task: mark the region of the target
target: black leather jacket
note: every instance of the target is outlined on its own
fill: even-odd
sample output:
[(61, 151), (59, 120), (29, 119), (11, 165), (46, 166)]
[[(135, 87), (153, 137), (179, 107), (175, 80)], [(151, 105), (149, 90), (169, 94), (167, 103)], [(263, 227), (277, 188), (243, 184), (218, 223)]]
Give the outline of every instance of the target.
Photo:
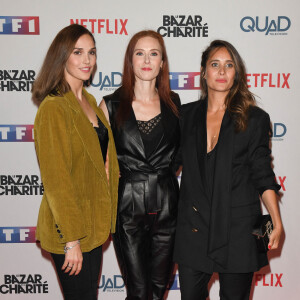
[[(133, 205), (140, 203), (144, 201), (145, 206), (148, 213), (156, 212), (161, 210), (161, 201), (169, 201), (169, 212), (175, 216), (177, 214), (178, 184), (175, 172), (175, 166), (174, 161), (179, 147), (180, 137), (179, 120), (163, 101), (161, 101), (161, 107), (162, 123), (164, 131), (162, 137), (156, 147), (149, 157), (146, 157), (144, 146), (137, 124), (133, 110), (131, 112), (129, 117), (119, 129), (117, 129), (114, 118), (120, 102), (119, 96), (120, 88), (114, 93), (104, 97), (109, 114), (110, 121), (115, 141), (120, 169), (119, 198), (119, 210), (122, 205), (122, 201), (124, 197), (134, 197)], [(173, 93), (172, 99), (178, 108), (180, 107), (180, 100), (178, 95)]]

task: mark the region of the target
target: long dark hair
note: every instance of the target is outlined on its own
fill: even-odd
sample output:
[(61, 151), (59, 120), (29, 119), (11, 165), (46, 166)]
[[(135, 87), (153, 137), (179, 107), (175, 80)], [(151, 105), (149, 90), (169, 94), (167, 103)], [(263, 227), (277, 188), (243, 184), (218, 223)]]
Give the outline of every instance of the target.
[(201, 99), (206, 98), (208, 94), (208, 90), (206, 82), (205, 75), (207, 63), (212, 53), (221, 48), (225, 48), (229, 53), (234, 63), (235, 71), (235, 76), (233, 85), (230, 90), (226, 97), (225, 102), (226, 108), (229, 112), (233, 118), (235, 122), (235, 127), (238, 132), (243, 131), (247, 128), (248, 120), (248, 116), (249, 108), (256, 105), (255, 97), (249, 90), (247, 86), (246, 73), (246, 69), (243, 61), (241, 57), (238, 52), (233, 45), (226, 41), (220, 40), (215, 40), (211, 42), (211, 43), (203, 53), (202, 55), (201, 66), (200, 82), (201, 88)]
[(164, 42), (162, 36), (158, 33), (152, 30), (145, 30), (137, 33), (130, 39), (125, 55), (124, 61), (122, 83), (119, 93), (121, 101), (120, 102), (119, 108), (116, 114), (116, 123), (119, 128), (124, 121), (128, 119), (129, 116), (134, 95), (135, 75), (133, 71), (133, 67), (132, 63), (134, 51), (136, 45), (139, 40), (144, 37), (151, 37), (155, 39), (159, 42), (162, 52), (162, 56), (163, 64), (161, 69), (156, 79), (156, 86), (160, 99), (165, 102), (167, 106), (169, 106), (176, 116), (178, 116), (178, 111), (176, 106), (173, 102), (171, 98), (172, 93), (170, 89), (169, 80), (169, 68), (168, 59)]
[[(78, 39), (83, 35), (88, 34), (92, 38), (95, 44), (95, 39), (89, 30), (82, 26), (77, 24), (73, 24), (64, 28), (57, 34), (49, 48), (44, 60), (43, 64), (33, 85), (31, 92), (33, 101), (39, 104), (48, 94), (55, 96), (66, 93), (71, 89), (64, 77), (64, 71), (66, 63), (73, 50)], [(91, 80), (85, 82), (85, 86), (89, 85)]]

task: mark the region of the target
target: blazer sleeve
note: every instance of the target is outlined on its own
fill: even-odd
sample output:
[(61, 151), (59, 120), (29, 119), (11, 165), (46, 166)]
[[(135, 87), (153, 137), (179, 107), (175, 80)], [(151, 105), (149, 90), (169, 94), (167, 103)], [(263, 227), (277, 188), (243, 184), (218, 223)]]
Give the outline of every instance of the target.
[(35, 133), (35, 144), (40, 167), (41, 176), (44, 187), (45, 198), (48, 204), (56, 224), (48, 224), (55, 226), (60, 233), (58, 236), (59, 242), (64, 243), (82, 238), (86, 236), (86, 231), (81, 209), (79, 203), (78, 194), (71, 177), (72, 167), (72, 155), (70, 139), (71, 137), (71, 126), (70, 116), (58, 101), (52, 100), (42, 103), (36, 118), (34, 127)]
[(248, 126), (252, 128), (250, 132), (249, 150), (250, 174), (253, 184), (261, 195), (265, 190), (270, 189), (275, 190), (277, 193), (281, 186), (277, 184), (275, 180), (275, 175), (271, 166), (271, 151), (269, 145), (271, 133), (270, 123), (270, 119), (268, 114), (261, 110), (257, 108), (256, 112), (254, 112), (254, 117), (250, 121), (252, 124)]

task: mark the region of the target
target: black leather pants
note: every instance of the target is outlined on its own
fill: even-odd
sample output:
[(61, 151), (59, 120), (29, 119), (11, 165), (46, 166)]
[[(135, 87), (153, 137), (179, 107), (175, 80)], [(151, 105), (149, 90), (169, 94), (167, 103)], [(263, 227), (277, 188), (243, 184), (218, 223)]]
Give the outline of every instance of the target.
[[(124, 197), (119, 203), (119, 208), (116, 232), (113, 236), (113, 241), (123, 277), (127, 288), (127, 300), (162, 300), (169, 282), (174, 266), (172, 259), (176, 221), (176, 213), (172, 212), (169, 207), (168, 201), (162, 201), (162, 210), (155, 214), (146, 214), (143, 202), (139, 202), (131, 199), (131, 197)], [(127, 193), (132, 191), (124, 191)]]

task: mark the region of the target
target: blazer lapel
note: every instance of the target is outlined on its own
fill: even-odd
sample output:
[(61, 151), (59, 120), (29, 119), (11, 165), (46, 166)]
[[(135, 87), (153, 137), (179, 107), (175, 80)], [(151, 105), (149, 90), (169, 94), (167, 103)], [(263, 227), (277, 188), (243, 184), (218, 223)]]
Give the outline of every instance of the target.
[(137, 151), (145, 158), (145, 154), (144, 145), (137, 125), (137, 121), (133, 110), (131, 107), (131, 112), (129, 117), (124, 123), (123, 128), (124, 134), (126, 134), (129, 140), (133, 142), (135, 146)]
[[(228, 241), (230, 226), (231, 187), (232, 172), (232, 161), (234, 141), (235, 134), (234, 123), (230, 117), (228, 112), (226, 111), (224, 115), (220, 131), (217, 149), (214, 176), (214, 184), (211, 209), (210, 229), (209, 236), (209, 245), (208, 254), (212, 259), (221, 265), (226, 268), (228, 255)], [(226, 174), (226, 176), (222, 176), (222, 174)]]
[(200, 171), (203, 190), (208, 200), (209, 199), (210, 199), (208, 190), (206, 176), (207, 178), (206, 171), (206, 167), (207, 145), (207, 135), (206, 124), (207, 104), (207, 100), (206, 99), (200, 101), (199, 111), (198, 115), (196, 135), (196, 139), (197, 145), (196, 144), (198, 163), (199, 169)]
[(176, 123), (178, 120), (178, 119), (166, 105), (161, 99), (160, 103), (161, 113), (161, 120), (163, 128), (163, 133), (159, 141), (156, 146), (155, 150), (151, 153), (154, 154), (157, 152), (157, 150), (165, 138), (166, 139), (172, 138), (173, 131), (176, 130)]
[(171, 109), (167, 107), (165, 103), (161, 100), (160, 102), (161, 112), (161, 117), (162, 123), (164, 130), (164, 135), (167, 138), (171, 136), (172, 136), (174, 130), (176, 130), (176, 126), (175, 125), (177, 121), (178, 123), (178, 119), (171, 110)]
[[(82, 110), (78, 102), (73, 93), (71, 91), (67, 93), (66, 92), (65, 96), (68, 102), (74, 113), (73, 116), (74, 125), (90, 158), (98, 172), (102, 177), (104, 176), (103, 172), (104, 168), (104, 163), (102, 158), (100, 154), (101, 149), (99, 143), (97, 135), (91, 123)], [(84, 90), (84, 95), (91, 105), (92, 104), (87, 93)]]

